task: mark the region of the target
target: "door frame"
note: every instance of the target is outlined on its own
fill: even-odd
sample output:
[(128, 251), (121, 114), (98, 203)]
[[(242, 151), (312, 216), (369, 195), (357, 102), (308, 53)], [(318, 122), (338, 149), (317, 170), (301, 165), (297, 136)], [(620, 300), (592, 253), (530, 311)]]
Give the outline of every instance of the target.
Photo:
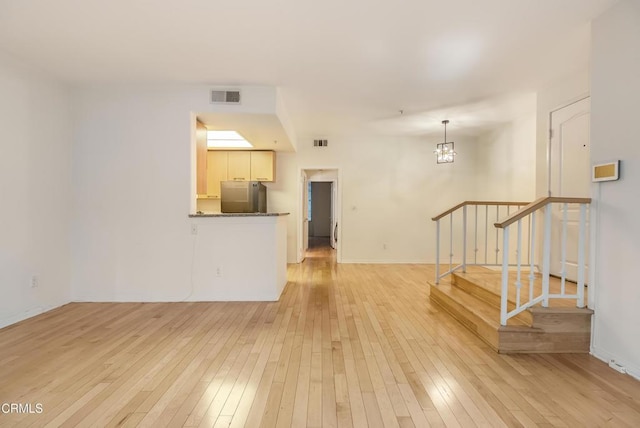
[(551, 188), (552, 186), (552, 138), (553, 118), (553, 114), (565, 108), (590, 98), (590, 94), (585, 94), (567, 103), (553, 109), (549, 111), (548, 115), (547, 132), (547, 196), (552, 196)]
[[(587, 280), (589, 291), (587, 301), (587, 307), (595, 311), (596, 305), (595, 297), (597, 284), (596, 279), (597, 262), (596, 257), (598, 221), (599, 208), (597, 204), (597, 199), (593, 198), (594, 194), (599, 193), (598, 183), (591, 183), (591, 191), (592, 201), (589, 208), (588, 228), (589, 238), (589, 253), (587, 256), (587, 262), (589, 267)], [(549, 111), (547, 125), (547, 196), (552, 196), (552, 154), (552, 143), (553, 113), (580, 102), (591, 98), (590, 93), (583, 93), (582, 95), (572, 100)]]
[[(304, 176), (311, 171), (325, 170), (332, 171), (336, 171), (337, 178), (321, 180), (325, 182), (331, 182), (333, 187), (337, 190), (337, 196), (332, 208), (338, 227), (338, 239), (336, 247), (336, 259), (337, 263), (342, 263), (342, 235), (340, 232), (342, 229), (342, 186), (339, 185), (342, 181), (342, 172), (340, 168), (336, 166), (305, 166), (298, 169), (298, 206), (301, 211), (297, 217), (297, 251), (296, 258), (298, 263), (302, 262), (305, 256), (304, 241), (304, 220), (307, 214), (303, 208), (307, 205), (304, 199), (306, 192), (304, 185), (305, 181), (310, 182), (307, 175), (307, 180), (304, 179)], [(334, 228), (332, 224), (332, 238)]]
[(296, 247), (297, 254), (296, 257), (297, 262), (300, 263), (305, 259), (306, 252), (308, 248), (308, 233), (309, 229), (308, 212), (309, 208), (308, 203), (308, 192), (309, 184), (308, 177), (305, 171), (303, 169), (300, 173), (299, 181), (301, 186), (300, 190), (301, 192), (301, 197), (298, 205), (301, 210), (300, 214), (298, 218), (299, 229), (298, 233), (299, 243)]

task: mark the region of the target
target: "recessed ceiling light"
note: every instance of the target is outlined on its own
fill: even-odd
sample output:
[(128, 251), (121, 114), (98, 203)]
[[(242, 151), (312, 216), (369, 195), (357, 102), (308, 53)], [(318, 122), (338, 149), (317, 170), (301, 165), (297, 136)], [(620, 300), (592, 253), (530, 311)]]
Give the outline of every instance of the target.
[(254, 146), (238, 133), (236, 131), (225, 130), (221, 131), (207, 131), (207, 146), (214, 148), (250, 148)]
[(213, 148), (251, 148), (254, 146), (246, 140), (208, 140), (207, 146)]

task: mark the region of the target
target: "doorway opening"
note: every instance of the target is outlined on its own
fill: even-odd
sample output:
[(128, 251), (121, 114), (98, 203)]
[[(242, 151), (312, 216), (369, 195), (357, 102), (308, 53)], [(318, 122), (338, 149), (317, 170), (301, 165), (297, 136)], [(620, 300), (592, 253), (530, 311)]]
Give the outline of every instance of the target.
[(332, 236), (332, 194), (333, 182), (314, 182), (310, 181), (308, 184), (309, 201), (308, 220), (309, 222), (308, 233), (309, 249), (320, 247), (334, 247)]
[(325, 255), (332, 254), (339, 263), (340, 259), (339, 218), (340, 211), (339, 196), (339, 170), (334, 168), (322, 169), (301, 169), (301, 210), (299, 234), (299, 262), (303, 261), (307, 257), (311, 257), (321, 253)]

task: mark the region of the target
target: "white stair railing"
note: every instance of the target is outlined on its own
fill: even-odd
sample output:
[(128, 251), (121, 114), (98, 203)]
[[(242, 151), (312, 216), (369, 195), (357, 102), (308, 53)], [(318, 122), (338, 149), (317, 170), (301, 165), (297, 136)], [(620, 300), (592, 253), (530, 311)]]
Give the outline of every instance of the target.
[[(502, 229), (503, 247), (501, 293), (501, 310), (500, 321), (502, 325), (507, 325), (508, 319), (539, 303), (548, 308), (549, 299), (576, 299), (576, 307), (583, 308), (586, 264), (585, 255), (587, 231), (587, 208), (591, 201), (589, 198), (544, 197), (522, 208), (502, 221), (494, 224), (497, 229)], [(579, 205), (578, 233), (576, 245), (577, 260), (575, 261), (576, 273), (576, 292), (571, 294), (566, 291), (568, 261), (567, 256), (568, 245), (569, 205)], [(552, 251), (558, 251), (557, 247), (552, 250), (552, 229), (553, 225), (552, 212), (554, 204), (560, 204), (561, 216), (555, 222), (560, 228), (560, 272), (556, 272), (560, 279), (560, 293), (550, 293), (551, 260)], [(528, 277), (528, 292), (526, 297), (522, 297), (522, 287), (523, 264), (520, 255), (522, 251), (522, 223), (530, 224), (530, 235), (528, 252), (531, 256), (527, 266), (529, 270)], [(542, 258), (541, 286), (539, 294), (535, 292), (536, 287), (535, 260), (537, 256), (535, 244), (542, 239), (542, 253), (538, 256)], [(509, 255), (514, 233), (516, 257), (515, 272), (510, 272), (511, 265)], [(536, 230), (539, 220), (535, 215), (539, 212), (543, 214), (542, 235), (539, 239)], [(510, 311), (508, 307), (509, 290), (514, 290), (515, 308)]]
[[(529, 204), (529, 202), (491, 201), (465, 201), (431, 219), (436, 222), (436, 285), (444, 277), (458, 270), (465, 272), (467, 266), (502, 266), (500, 259), (500, 253), (505, 254), (499, 235), (499, 229), (492, 230), (491, 224), (519, 209)], [(441, 236), (443, 229), (448, 235), (448, 269), (442, 272), (441, 257)], [(515, 253), (507, 254), (512, 266), (515, 264)], [(527, 224), (527, 238), (530, 242), (532, 235), (530, 229), (532, 225)], [(527, 256), (528, 261), (531, 257), (531, 252)], [(468, 250), (473, 246), (472, 253)]]

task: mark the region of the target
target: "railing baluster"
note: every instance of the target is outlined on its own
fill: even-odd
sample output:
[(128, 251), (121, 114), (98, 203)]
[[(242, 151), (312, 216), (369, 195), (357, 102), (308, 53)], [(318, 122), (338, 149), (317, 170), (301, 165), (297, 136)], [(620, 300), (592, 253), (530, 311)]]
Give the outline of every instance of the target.
[(579, 227), (578, 250), (578, 263), (577, 286), (577, 307), (582, 308), (584, 307), (584, 292), (585, 270), (585, 258), (586, 224), (586, 204), (580, 204), (580, 220)]
[(503, 249), (502, 272), (501, 295), (501, 312), (500, 319), (501, 325), (507, 325), (508, 299), (508, 279), (509, 271), (508, 273), (509, 259), (508, 255), (509, 237), (509, 226), (503, 230)]
[(517, 268), (516, 289), (516, 305), (518, 308), (521, 306), (521, 302), (520, 295), (522, 283), (521, 282), (521, 252), (522, 230), (522, 226), (521, 221), (523, 220), (518, 220), (517, 225), (517, 234), (516, 257)]
[[(496, 232), (495, 241), (496, 245), (495, 252), (495, 263), (497, 266), (498, 262), (499, 244), (499, 232), (497, 228), (496, 227)], [(499, 220), (499, 205), (496, 205), (496, 222), (500, 221)], [(504, 252), (504, 247), (503, 250)]]
[(463, 244), (462, 267), (462, 272), (466, 272), (467, 247), (467, 208), (466, 204), (463, 208)]
[(560, 294), (565, 296), (566, 278), (566, 268), (567, 238), (568, 208), (568, 204), (564, 202), (563, 206), (562, 223), (562, 230), (561, 253), (561, 290)]
[(477, 265), (478, 242), (478, 205), (475, 205), (475, 215), (474, 244), (474, 265)]
[(489, 241), (488, 234), (488, 227), (489, 219), (488, 215), (489, 206), (485, 204), (485, 234), (484, 238), (485, 242), (485, 264), (488, 264), (488, 239)]
[(435, 268), (436, 274), (436, 284), (439, 284), (440, 276), (440, 219), (436, 220), (436, 264)]
[(551, 204), (547, 204), (545, 207), (544, 234), (543, 243), (543, 261), (542, 294), (543, 298), (542, 307), (548, 307), (549, 303), (549, 285), (550, 263), (551, 229)]
[(449, 270), (451, 271), (452, 267), (453, 251), (453, 213), (449, 214), (450, 220), (450, 235), (449, 256)]
[(527, 248), (528, 253), (527, 254), (527, 264), (531, 264), (532, 256), (531, 244), (532, 232), (532, 218), (535, 213), (536, 212), (532, 213), (528, 218), (528, 224), (527, 229), (528, 233)]
[[(532, 301), (534, 296), (535, 276), (534, 270), (535, 262), (535, 258), (530, 258), (529, 263), (530, 267), (529, 280), (529, 300)], [(535, 236), (535, 227), (536, 225), (535, 220), (536, 212), (533, 212), (530, 217), (530, 226), (531, 224), (530, 236)], [(530, 240), (530, 254), (535, 254), (535, 239)]]

